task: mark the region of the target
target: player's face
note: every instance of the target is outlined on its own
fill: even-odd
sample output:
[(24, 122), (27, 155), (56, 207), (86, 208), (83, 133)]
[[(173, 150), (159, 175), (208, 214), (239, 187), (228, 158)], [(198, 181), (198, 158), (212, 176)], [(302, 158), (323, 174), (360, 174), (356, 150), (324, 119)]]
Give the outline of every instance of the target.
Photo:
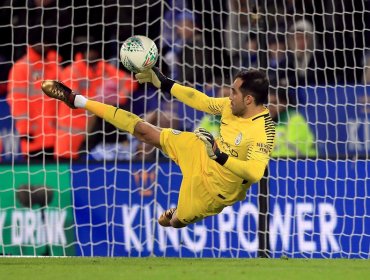
[(244, 96), (240, 90), (240, 86), (241, 86), (243, 81), (239, 78), (237, 78), (234, 82), (231, 88), (229, 99), (231, 100), (231, 109), (233, 114), (240, 117), (245, 115), (247, 110), (247, 105), (249, 104), (250, 100), (252, 97), (250, 95)]

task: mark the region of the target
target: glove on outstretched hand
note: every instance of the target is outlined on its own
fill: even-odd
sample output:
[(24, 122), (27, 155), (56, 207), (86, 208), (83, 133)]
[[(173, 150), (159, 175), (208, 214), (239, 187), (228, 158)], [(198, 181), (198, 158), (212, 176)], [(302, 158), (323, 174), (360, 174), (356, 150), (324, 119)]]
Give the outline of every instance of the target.
[(153, 67), (153, 68), (136, 74), (135, 77), (138, 81), (140, 84), (148, 82), (153, 84), (156, 88), (161, 89), (165, 92), (170, 92), (170, 91), (172, 87), (175, 82), (167, 77), (161, 73), (157, 67)]
[(194, 132), (198, 138), (204, 142), (205, 144), (207, 153), (209, 157), (217, 162), (222, 165), (224, 165), (228, 158), (227, 154), (220, 151), (213, 135), (205, 129), (203, 128), (197, 128)]

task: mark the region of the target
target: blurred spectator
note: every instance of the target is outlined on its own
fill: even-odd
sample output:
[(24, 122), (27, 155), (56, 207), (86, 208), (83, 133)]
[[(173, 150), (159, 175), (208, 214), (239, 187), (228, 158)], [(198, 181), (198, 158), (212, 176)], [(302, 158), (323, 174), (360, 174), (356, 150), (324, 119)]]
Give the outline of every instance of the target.
[(59, 64), (60, 59), (52, 48), (56, 34), (55, 28), (46, 26), (37, 25), (29, 28), (28, 32), (29, 38), (28, 37), (29, 46), (25, 55), (15, 62), (9, 74), (8, 93), (7, 101), (11, 109), (11, 113), (14, 119), (16, 128), (21, 140), (21, 151), (23, 155), (27, 155), (33, 158), (53, 158), (55, 141), (56, 107), (57, 105), (55, 100), (48, 97), (41, 92), (41, 81), (45, 79), (57, 79), (61, 71)]
[(299, 2), (295, 0), (276, 0), (274, 1), (266, 1), (266, 6), (263, 7), (266, 13), (265, 18), (260, 19), (261, 24), (265, 24), (267, 31), (274, 32), (274, 33), (280, 30), (288, 30), (292, 22), (290, 14), (293, 5), (295, 9), (297, 9), (298, 13), (302, 14), (304, 12), (293, 2)]
[(189, 12), (185, 12), (176, 16), (175, 29), (175, 41), (172, 48), (164, 55), (164, 60), (169, 68), (169, 76), (177, 81), (187, 84), (191, 86), (201, 85), (211, 77), (211, 71), (210, 67), (211, 63), (211, 59), (210, 52), (204, 48), (204, 43), (201, 34), (197, 32), (194, 15)]
[[(4, 0), (0, 11), (0, 18), (2, 19), (6, 18), (9, 28), (5, 34), (11, 34), (11, 41), (12, 51), (11, 56), (13, 60), (17, 60), (25, 54), (27, 50), (27, 36), (29, 27), (37, 25), (46, 25), (55, 27), (58, 27), (58, 32), (53, 36), (58, 37), (59, 49), (64, 47), (65, 43), (71, 41), (71, 37), (70, 33), (72, 28), (71, 19), (73, 19), (72, 12), (73, 8), (71, 5), (70, 1), (44, 0), (30, 0), (26, 1), (22, 0)], [(75, 0), (75, 2), (81, 1), (83, 0)]]
[(288, 39), (288, 44), (289, 48), (287, 56), (288, 74), (287, 78), (280, 74), (280, 85), (296, 86), (300, 86), (329, 84), (335, 82), (334, 76), (333, 61), (332, 53), (323, 50), (318, 46), (314, 36), (314, 29), (312, 24), (306, 20), (300, 20), (293, 23), (289, 30)]
[(226, 9), (228, 10), (227, 17), (225, 20), (225, 27), (221, 27), (224, 32), (223, 35), (223, 47), (224, 51), (221, 62), (224, 67), (221, 76), (233, 77), (240, 69), (240, 67), (247, 67), (245, 68), (261, 66), (257, 51), (261, 48), (260, 43), (257, 33), (259, 29), (258, 22), (258, 17), (256, 11), (256, 2), (251, 0), (242, 1), (236, 0), (231, 0), (227, 1), (227, 5)]
[(353, 84), (362, 80), (362, 67), (363, 49), (370, 46), (370, 1), (366, 0), (356, 1), (340, 1), (340, 2), (329, 0), (324, 1), (325, 15), (323, 19), (325, 23), (324, 41), (326, 46), (334, 51), (335, 57), (336, 76), (340, 78), (340, 82), (347, 84)]
[(365, 54), (364, 61), (364, 70), (362, 82), (364, 84), (370, 84), (370, 51), (369, 51)]
[(7, 95), (7, 83), (9, 71), (12, 66), (12, 51), (15, 45), (11, 44), (12, 40), (11, 14), (10, 7), (6, 2), (0, 3), (0, 35), (1, 33), (0, 40), (0, 96)]
[(235, 0), (231, 0), (227, 2), (229, 4), (228, 8), (229, 12), (227, 21), (226, 22), (225, 45), (229, 49), (231, 57), (240, 51), (239, 50), (243, 48), (243, 43), (248, 41), (248, 35), (251, 30), (256, 30), (257, 26), (257, 19), (255, 11), (256, 7), (256, 2), (252, 0), (243, 1)]
[[(295, 22), (302, 19), (303, 14), (307, 20), (314, 23), (316, 29), (317, 24), (312, 17), (316, 16), (320, 16), (319, 14), (322, 9), (322, 3), (315, 2), (315, 0), (280, 0), (280, 3), (276, 4), (284, 9), (284, 21), (289, 25), (284, 27), (286, 28), (290, 26)], [(284, 24), (281, 20), (280, 23), (282, 25)]]
[[(0, 94), (6, 94), (7, 88), (7, 78), (13, 62), (18, 60), (25, 55), (30, 44), (28, 41), (28, 32), (30, 28), (38, 25), (47, 26), (52, 26), (56, 27), (58, 19), (58, 26), (62, 27), (66, 19), (71, 18), (71, 16), (66, 15), (66, 11), (62, 9), (58, 9), (56, 0), (31, 0), (27, 1), (19, 0), (5, 0), (0, 3), (0, 81)], [(61, 38), (66, 35), (63, 28), (61, 28), (57, 31)], [(47, 40), (55, 40), (58, 35), (55, 33), (52, 38), (47, 38)], [(59, 1), (63, 3), (67, 1)]]
[[(242, 50), (241, 51), (241, 56), (242, 62), (241, 66), (242, 66), (246, 68), (256, 68), (259, 66), (258, 55), (258, 44), (257, 37), (255, 33), (251, 33), (245, 42)], [(235, 66), (239, 66), (240, 64), (234, 62), (233, 65)], [(236, 68), (240, 69), (240, 66)]]
[(174, 42), (174, 29), (173, 27), (175, 26), (177, 19), (181, 14), (186, 13), (185, 11), (189, 9), (187, 2), (188, 1), (180, 0), (165, 0), (166, 4), (165, 3), (165, 8), (167, 8), (164, 13), (163, 20), (163, 47), (164, 49), (168, 49), (172, 47)]
[(206, 80), (214, 85), (214, 81), (224, 75), (225, 67), (229, 67), (228, 62), (229, 58), (224, 43), (225, 23), (229, 15), (227, 7), (229, 1), (224, 0), (220, 1), (196, 1), (188, 0), (189, 9), (196, 15), (196, 25), (201, 32), (203, 40), (203, 47), (206, 53), (211, 58), (211, 62), (205, 66), (209, 72), (211, 69), (213, 79)]
[[(92, 41), (90, 44), (87, 38), (83, 37), (77, 37), (75, 43), (77, 52), (73, 62), (63, 72), (62, 79), (67, 86), (74, 88), (76, 92), (88, 97), (111, 105), (120, 106), (124, 105), (127, 101), (128, 97), (137, 87), (137, 83), (128, 75), (102, 59), (101, 49), (102, 50), (101, 43)], [(97, 118), (93, 116), (87, 117), (85, 110), (77, 109), (73, 110), (63, 103), (59, 103), (59, 109), (58, 113), (56, 150), (55, 153), (57, 157), (66, 158), (78, 158), (81, 147), (86, 139), (86, 134), (92, 132), (96, 124)]]
[[(80, 36), (93, 37), (97, 40), (105, 43), (104, 54), (104, 58), (115, 59), (119, 57), (118, 53), (121, 43), (130, 36), (136, 34), (140, 34), (144, 35), (149, 34), (155, 38), (158, 37), (160, 29), (160, 21), (158, 20), (161, 10), (160, 8), (161, 4), (159, 0), (157, 3), (150, 3), (150, 11), (148, 8), (148, 0), (135, 0), (134, 6), (130, 1), (120, 0), (106, 0), (102, 1), (88, 0), (60, 1), (53, 0), (4, 0), (0, 10), (0, 14), (1, 18), (11, 18), (8, 22), (10, 30), (12, 34), (12, 44), (18, 46), (12, 50), (12, 55), (16, 60), (25, 53), (26, 36), (28, 27), (40, 22), (43, 24), (47, 21), (58, 27), (58, 51), (64, 59), (63, 63), (68, 64), (73, 60), (73, 38)], [(148, 24), (143, 23), (143, 14), (146, 14)]]
[(279, 71), (283, 71), (287, 69), (286, 50), (285, 37), (278, 33), (276, 34), (270, 34), (268, 37), (267, 51), (268, 53), (267, 59), (268, 73), (270, 84), (274, 85), (278, 84), (279, 78)]
[[(119, 50), (123, 41), (134, 35), (144, 35), (148, 36), (157, 43), (160, 35), (162, 21), (159, 20), (162, 14), (163, 1), (159, 1), (137, 0), (133, 1), (121, 0), (104, 0), (103, 8), (100, 1), (100, 5), (94, 4), (95, 15), (96, 19), (94, 23), (91, 23), (91, 5), (86, 5), (86, 0), (84, 0), (85, 4), (82, 8), (86, 9), (85, 14), (85, 18), (81, 18), (80, 21), (81, 26), (87, 28), (87, 32), (84, 33), (87, 37), (93, 25), (96, 26), (95, 30), (98, 31), (92, 34), (96, 39), (99, 33), (105, 43), (104, 50), (104, 58), (118, 61), (119, 55)], [(85, 25), (87, 15), (90, 24)], [(144, 16), (146, 20), (142, 20)]]
[(271, 91), (269, 95), (269, 109), (271, 117), (276, 123), (276, 140), (275, 147), (272, 153), (272, 157), (312, 157), (316, 156), (315, 138), (304, 116), (298, 112), (292, 97), (288, 95), (288, 91), (284, 88), (277, 88), (276, 91)]

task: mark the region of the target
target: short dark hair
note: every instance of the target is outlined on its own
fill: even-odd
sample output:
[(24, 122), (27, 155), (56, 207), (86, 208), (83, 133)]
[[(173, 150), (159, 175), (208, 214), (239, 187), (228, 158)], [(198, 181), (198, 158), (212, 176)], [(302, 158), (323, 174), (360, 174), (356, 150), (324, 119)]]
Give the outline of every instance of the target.
[(268, 99), (269, 86), (269, 82), (266, 73), (260, 70), (252, 69), (247, 70), (242, 70), (237, 73), (235, 78), (239, 78), (243, 81), (240, 87), (241, 91), (244, 97), (248, 94), (254, 97), (256, 105), (266, 104)]

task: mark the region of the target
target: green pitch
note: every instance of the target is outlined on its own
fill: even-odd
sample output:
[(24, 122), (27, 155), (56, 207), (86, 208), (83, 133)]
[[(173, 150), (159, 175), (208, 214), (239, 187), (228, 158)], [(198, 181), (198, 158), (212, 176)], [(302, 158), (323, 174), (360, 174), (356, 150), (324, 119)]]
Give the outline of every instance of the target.
[(336, 259), (332, 260), (278, 259), (204, 259), (152, 258), (79, 258), (75, 257), (67, 258), (5, 258), (0, 258), (0, 277), (7, 280), (14, 279), (20, 280), (45, 279), (60, 280), (58, 279), (68, 280), (85, 279), (89, 280), (102, 279), (142, 279), (149, 280), (154, 279), (163, 280), (167, 279), (176, 280), (188, 279), (207, 280), (224, 279), (228, 280), (243, 279), (281, 279), (285, 280), (294, 279), (323, 279), (327, 280), (334, 279), (370, 279), (370, 260), (352, 260)]

